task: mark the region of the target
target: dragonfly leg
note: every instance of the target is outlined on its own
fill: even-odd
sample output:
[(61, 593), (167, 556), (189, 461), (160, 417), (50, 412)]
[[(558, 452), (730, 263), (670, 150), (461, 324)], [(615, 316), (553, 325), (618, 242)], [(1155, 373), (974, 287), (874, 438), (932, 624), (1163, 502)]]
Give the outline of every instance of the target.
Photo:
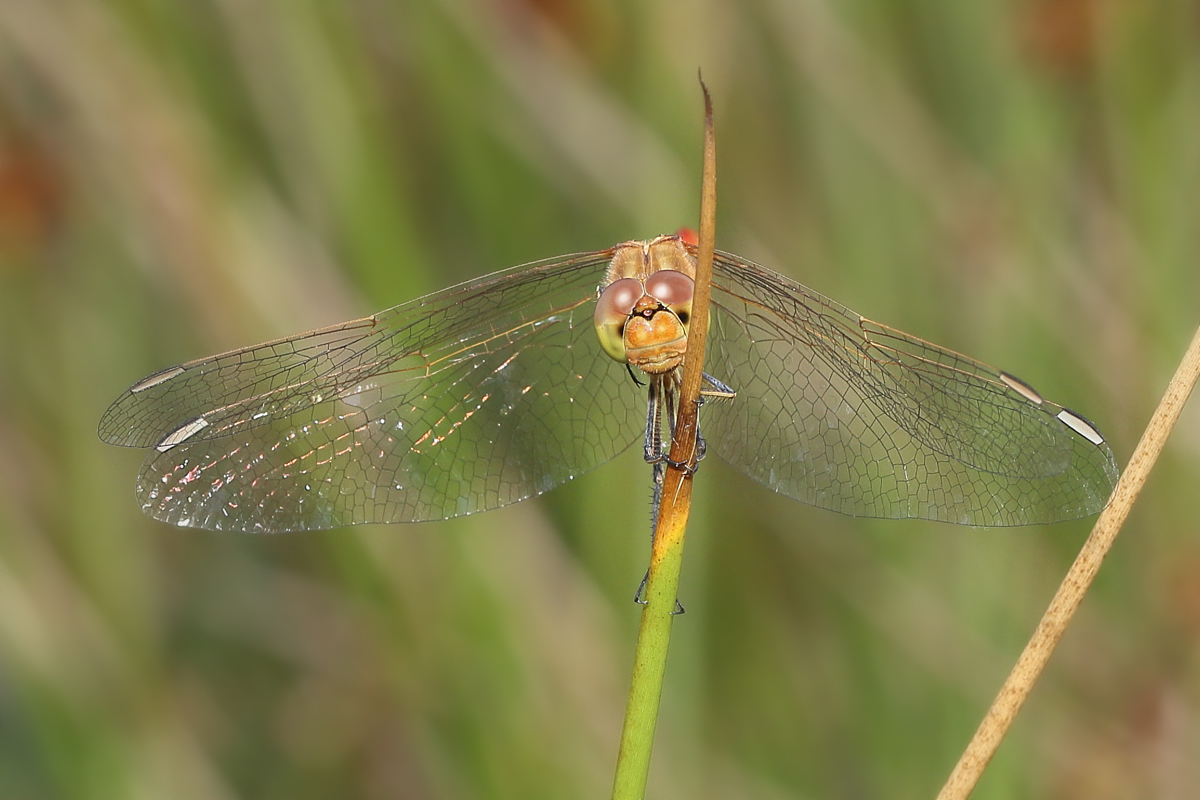
[(696, 459), (697, 463), (693, 464), (686, 462), (678, 462), (674, 461), (669, 458), (664, 456), (663, 461), (666, 465), (681, 471), (687, 476), (692, 476), (696, 474), (698, 470), (698, 463), (701, 456)]
[(651, 541), (653, 544), (654, 536), (656, 531), (665, 477), (665, 463), (661, 460), (653, 464), (653, 489), (651, 523)]
[(647, 420), (644, 441), (644, 460), (648, 463), (656, 465), (664, 463), (679, 467), (669, 459), (669, 439), (665, 442), (662, 433), (664, 412), (666, 417), (666, 428), (669, 434), (673, 434), (675, 422), (675, 409), (676, 399), (675, 388), (669, 379), (657, 375), (652, 377), (648, 394)]
[(649, 576), (649, 571), (648, 569), (644, 576), (641, 580), (636, 591), (633, 599), (636, 604), (645, 605), (649, 602), (643, 598), (643, 593), (647, 585)]
[[(633, 599), (635, 603), (643, 606), (648, 603), (643, 594), (647, 585), (649, 576), (648, 570), (640, 582)], [(670, 612), (672, 616), (686, 614), (686, 609), (676, 598), (674, 609)]]
[(661, 408), (662, 404), (661, 381), (660, 376), (652, 376), (648, 391), (648, 405), (644, 444), (644, 460), (653, 466), (653, 484), (651, 526), (651, 541), (656, 528), (665, 475), (663, 448), (661, 432)]
[(661, 418), (661, 392), (660, 381), (656, 378), (651, 378), (648, 394), (648, 404), (644, 443), (644, 460), (648, 463), (654, 464), (661, 461), (662, 455)]
[(702, 389), (700, 393), (700, 402), (703, 403), (706, 398), (725, 399), (735, 399), (737, 392), (719, 380), (706, 373), (702, 373), (703, 381), (713, 388), (707, 390)]
[(663, 442), (662, 453), (664, 459), (669, 452), (675, 429), (677, 398), (675, 390), (677, 386), (676, 382), (668, 378), (663, 380), (662, 404), (666, 414), (668, 435), (667, 442)]

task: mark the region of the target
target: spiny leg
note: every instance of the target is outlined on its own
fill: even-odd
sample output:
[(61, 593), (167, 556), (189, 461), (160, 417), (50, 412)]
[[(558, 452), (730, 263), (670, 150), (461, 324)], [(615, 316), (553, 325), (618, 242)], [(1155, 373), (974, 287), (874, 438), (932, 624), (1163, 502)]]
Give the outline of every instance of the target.
[(662, 407), (665, 399), (663, 395), (662, 376), (652, 375), (649, 382), (647, 419), (644, 442), (644, 460), (653, 466), (653, 489), (651, 523), (651, 542), (656, 529), (663, 485), (665, 479), (664, 446), (662, 435)]
[[(706, 390), (702, 388), (699, 396), (696, 401), (698, 408), (710, 399), (725, 400), (731, 400), (736, 398), (736, 391), (717, 379), (705, 372), (702, 372), (702, 380), (713, 388)], [(702, 435), (702, 431), (698, 423), (697, 432), (697, 451), (695, 461), (697, 466), (706, 455), (706, 442)], [(695, 466), (690, 470), (695, 473)]]
[(702, 389), (700, 393), (700, 402), (703, 403), (705, 398), (728, 399), (734, 399), (736, 396), (736, 391), (722, 382), (707, 373), (702, 373), (703, 380), (713, 388), (706, 390)]

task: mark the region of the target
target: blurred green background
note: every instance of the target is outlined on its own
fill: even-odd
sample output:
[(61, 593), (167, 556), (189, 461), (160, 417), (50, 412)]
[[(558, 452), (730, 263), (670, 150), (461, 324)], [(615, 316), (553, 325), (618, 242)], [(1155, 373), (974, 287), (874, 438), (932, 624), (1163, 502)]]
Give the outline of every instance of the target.
[[(784, 272), (872, 317), (999, 365), (1098, 423), (1124, 464), (1200, 315), (1200, 13), (1194, 3), (1103, 0), (778, 0), (674, 2), (197, 0), (0, 0), (0, 798), (579, 798), (608, 796), (639, 612), (630, 600), (647, 562), (648, 471), (634, 452), (537, 501), (453, 522), (258, 538), (176, 530), (142, 517), (132, 495), (141, 454), (102, 446), (94, 428), (106, 405), (137, 378), (184, 360), (364, 314), (502, 267), (695, 225), (698, 202), (702, 69), (716, 101), (720, 163), (718, 245)], [(935, 524), (851, 520), (777, 498), (712, 459), (699, 477), (681, 598), (651, 779), (650, 798), (930, 798), (937, 792), (1090, 527), (1089, 520), (1042, 529), (976, 530)], [(1193, 798), (1200, 783), (1200, 416), (1191, 408), (1063, 644), (978, 790), (976, 798)]]

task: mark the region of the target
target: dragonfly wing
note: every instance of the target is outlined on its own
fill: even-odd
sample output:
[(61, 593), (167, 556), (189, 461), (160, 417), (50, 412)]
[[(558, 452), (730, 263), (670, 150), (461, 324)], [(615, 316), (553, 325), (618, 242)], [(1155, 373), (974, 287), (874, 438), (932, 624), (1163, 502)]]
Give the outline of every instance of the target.
[(781, 275), (732, 255), (719, 253), (714, 265), (713, 320), (706, 369), (737, 392), (736, 399), (706, 404), (702, 424), (708, 446), (741, 471), (775, 491), (809, 504), (856, 516), (928, 519), (972, 525), (1004, 526), (1055, 522), (1095, 514), (1105, 505), (1119, 472), (1110, 449), (1087, 421), (1042, 398), (1023, 383), (984, 364), (867, 319)]
[(502, 506), (543, 492), (610, 459), (641, 435), (642, 399), (619, 365), (601, 353), (592, 322), (594, 300), (609, 254), (603, 252), (563, 258), (501, 272), (415, 300), (368, 318), (186, 364), (144, 379), (113, 404), (100, 423), (101, 437), (113, 443), (154, 448), (139, 475), (138, 494), (144, 510), (157, 519), (184, 526), (262, 532), (329, 528), (359, 523), (437, 520)]

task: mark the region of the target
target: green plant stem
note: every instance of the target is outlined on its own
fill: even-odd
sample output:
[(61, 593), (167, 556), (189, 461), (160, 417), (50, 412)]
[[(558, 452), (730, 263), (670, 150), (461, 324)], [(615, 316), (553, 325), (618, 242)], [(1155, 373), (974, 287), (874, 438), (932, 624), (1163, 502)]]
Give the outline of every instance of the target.
[(664, 677), (674, 609), (682, 561), (683, 539), (680, 535), (675, 547), (670, 548), (664, 557), (652, 571), (644, 593), (646, 603), (642, 615), (612, 797), (616, 800), (640, 800), (644, 795)]
[(708, 321), (711, 275), (715, 236), (715, 143), (711, 99), (701, 80), (705, 103), (705, 138), (699, 250), (691, 319), (678, 411), (653, 544), (635, 660), (614, 782), (613, 800), (641, 800), (645, 793), (679, 581), (692, 486), (691, 471), (676, 465), (696, 465), (699, 398)]

